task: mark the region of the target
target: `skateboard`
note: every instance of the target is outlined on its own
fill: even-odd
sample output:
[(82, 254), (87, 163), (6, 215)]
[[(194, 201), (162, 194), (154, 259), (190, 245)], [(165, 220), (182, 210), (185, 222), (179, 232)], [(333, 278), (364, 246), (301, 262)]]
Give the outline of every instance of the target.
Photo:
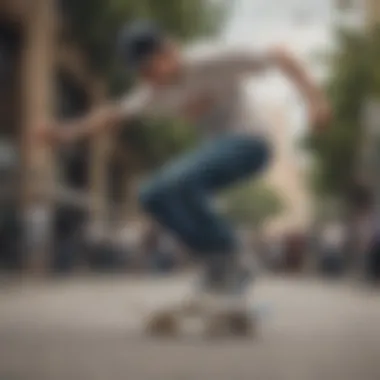
[(205, 337), (211, 338), (224, 337), (253, 337), (256, 331), (257, 321), (254, 314), (249, 308), (246, 302), (239, 301), (239, 304), (235, 304), (226, 302), (221, 302), (212, 298), (207, 299), (196, 299), (185, 302), (179, 306), (165, 308), (152, 313), (149, 317), (146, 324), (146, 331), (149, 335), (165, 337), (175, 337), (180, 335), (185, 332), (185, 328), (186, 322), (190, 321), (197, 322), (198, 327), (198, 332)]

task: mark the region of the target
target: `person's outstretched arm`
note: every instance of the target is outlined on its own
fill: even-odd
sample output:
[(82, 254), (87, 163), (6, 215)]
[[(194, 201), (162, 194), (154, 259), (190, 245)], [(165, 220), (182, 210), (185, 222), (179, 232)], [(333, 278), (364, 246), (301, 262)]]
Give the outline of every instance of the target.
[(225, 78), (231, 75), (252, 75), (260, 73), (269, 69), (278, 69), (296, 86), (303, 96), (306, 102), (309, 112), (310, 123), (318, 130), (324, 128), (330, 120), (331, 116), (331, 110), (328, 101), (323, 92), (298, 60), (283, 48), (273, 48), (265, 51), (257, 52), (253, 52), (248, 49), (244, 50), (230, 50), (218, 51), (210, 55), (208, 59), (203, 59), (203, 65), (210, 70), (210, 72), (220, 71), (220, 76)]
[(305, 69), (303, 65), (289, 53), (282, 49), (275, 49), (270, 54), (270, 59), (299, 90), (306, 100), (309, 111), (309, 119), (315, 129), (320, 130), (325, 128), (331, 120), (332, 112), (328, 101), (324, 93), (317, 83), (314, 81)]
[(127, 121), (145, 112), (153, 100), (150, 93), (147, 89), (138, 89), (118, 101), (107, 104), (91, 112), (87, 115), (81, 118), (67, 122), (61, 123), (54, 123), (48, 126), (42, 127), (38, 132), (39, 137), (53, 144), (70, 144), (102, 133), (108, 130), (114, 129), (121, 125), (123, 121)]

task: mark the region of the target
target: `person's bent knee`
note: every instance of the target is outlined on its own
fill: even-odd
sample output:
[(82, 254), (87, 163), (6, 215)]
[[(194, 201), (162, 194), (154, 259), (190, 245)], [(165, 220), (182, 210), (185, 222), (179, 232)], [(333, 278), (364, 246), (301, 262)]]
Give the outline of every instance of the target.
[(272, 151), (271, 147), (268, 141), (264, 139), (254, 139), (248, 140), (248, 138), (245, 142), (247, 151), (249, 151), (250, 161), (251, 166), (252, 164), (252, 170), (255, 172), (259, 172), (266, 168), (271, 161)]
[(160, 195), (158, 189), (159, 188), (153, 185), (155, 184), (148, 183), (150, 184), (145, 184), (140, 188), (139, 193), (139, 204), (140, 204), (144, 211), (151, 212), (156, 206), (159, 201)]
[(257, 145), (257, 147), (258, 163), (261, 168), (264, 168), (268, 165), (271, 160), (272, 152), (269, 142), (268, 142), (264, 140), (258, 140)]
[(140, 189), (139, 194), (139, 202), (144, 211), (151, 213), (155, 213), (159, 211), (170, 196), (171, 191), (171, 187), (162, 183), (158, 181), (153, 181), (143, 185)]

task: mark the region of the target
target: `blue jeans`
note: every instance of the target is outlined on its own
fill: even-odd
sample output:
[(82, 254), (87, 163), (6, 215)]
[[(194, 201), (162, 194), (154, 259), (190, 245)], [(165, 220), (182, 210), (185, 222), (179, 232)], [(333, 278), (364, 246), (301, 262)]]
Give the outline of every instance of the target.
[(238, 242), (233, 229), (225, 219), (219, 216), (211, 206), (210, 197), (219, 191), (224, 189), (261, 171), (268, 161), (270, 154), (269, 146), (264, 139), (234, 133), (225, 135), (210, 141), (206, 142), (193, 152), (182, 157), (169, 164), (161, 170), (149, 181), (142, 188), (140, 192), (140, 201), (143, 208), (148, 213), (158, 222), (170, 231), (192, 250), (202, 255), (230, 253), (236, 250)]

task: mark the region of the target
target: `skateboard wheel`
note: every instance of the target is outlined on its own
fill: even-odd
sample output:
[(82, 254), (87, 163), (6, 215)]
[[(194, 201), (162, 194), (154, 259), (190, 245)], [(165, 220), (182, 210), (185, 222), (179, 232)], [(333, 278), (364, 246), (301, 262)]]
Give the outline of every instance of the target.
[(248, 336), (252, 335), (254, 327), (254, 322), (252, 319), (252, 317), (244, 313), (237, 313), (229, 316), (228, 319), (227, 323), (229, 328), (229, 330), (232, 335), (241, 337), (244, 336)]
[(147, 329), (150, 334), (160, 336), (173, 336), (177, 335), (179, 330), (178, 321), (176, 317), (173, 312), (162, 312), (153, 316), (148, 322)]
[(225, 336), (248, 337), (252, 335), (254, 331), (254, 322), (248, 314), (242, 313), (228, 313), (214, 316), (208, 319), (206, 323), (205, 331), (205, 335), (208, 337), (213, 338)]
[(209, 338), (215, 338), (220, 337), (227, 334), (226, 333), (225, 329), (226, 327), (225, 322), (221, 316), (216, 316), (203, 321), (205, 322), (205, 326), (204, 335)]

